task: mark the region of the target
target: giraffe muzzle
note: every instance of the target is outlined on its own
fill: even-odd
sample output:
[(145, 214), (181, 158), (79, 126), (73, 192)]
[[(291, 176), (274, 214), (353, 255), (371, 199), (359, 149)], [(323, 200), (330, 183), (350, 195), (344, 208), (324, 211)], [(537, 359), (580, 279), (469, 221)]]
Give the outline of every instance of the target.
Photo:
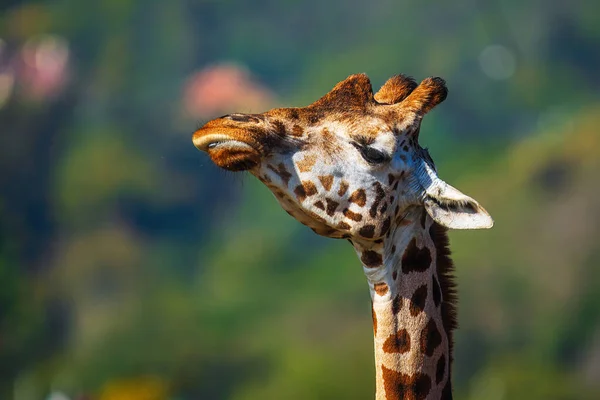
[(251, 169), (260, 163), (260, 153), (249, 144), (222, 133), (204, 134), (199, 130), (193, 135), (193, 144), (200, 150), (206, 152), (214, 163), (221, 168), (232, 171), (242, 171)]

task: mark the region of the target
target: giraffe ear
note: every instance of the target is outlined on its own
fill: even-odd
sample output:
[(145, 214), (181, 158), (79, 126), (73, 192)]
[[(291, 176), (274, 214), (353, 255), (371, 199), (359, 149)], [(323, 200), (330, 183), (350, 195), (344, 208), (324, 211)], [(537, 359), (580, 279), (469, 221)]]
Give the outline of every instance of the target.
[(309, 107), (318, 108), (338, 109), (359, 108), (363, 108), (368, 104), (374, 102), (373, 98), (372, 87), (369, 79), (366, 74), (355, 74), (340, 82), (328, 93), (320, 99), (315, 102)]
[(383, 104), (393, 104), (401, 102), (403, 100), (418, 86), (415, 80), (410, 77), (400, 74), (401, 75), (396, 75), (387, 80), (374, 97), (377, 102)]
[(448, 228), (457, 229), (487, 229), (493, 226), (493, 220), (486, 210), (475, 200), (448, 184), (438, 177), (436, 172), (426, 160), (422, 160), (417, 168), (416, 175), (419, 182), (419, 186), (423, 188), (420, 195), (423, 205), (428, 213), (437, 223)]
[(424, 206), (429, 215), (439, 224), (452, 229), (485, 229), (493, 227), (493, 220), (486, 210), (476, 201), (448, 184), (440, 180), (440, 181), (433, 193), (427, 193), (424, 202)]

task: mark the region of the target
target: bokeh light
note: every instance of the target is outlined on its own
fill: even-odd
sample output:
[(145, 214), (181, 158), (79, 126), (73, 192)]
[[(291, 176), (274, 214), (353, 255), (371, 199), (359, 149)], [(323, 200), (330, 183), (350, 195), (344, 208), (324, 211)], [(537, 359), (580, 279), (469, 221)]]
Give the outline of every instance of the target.
[(512, 77), (515, 72), (516, 66), (516, 58), (512, 51), (506, 47), (498, 44), (490, 45), (483, 49), (479, 57), (479, 62), (482, 70), (489, 78), (497, 80), (503, 80)]

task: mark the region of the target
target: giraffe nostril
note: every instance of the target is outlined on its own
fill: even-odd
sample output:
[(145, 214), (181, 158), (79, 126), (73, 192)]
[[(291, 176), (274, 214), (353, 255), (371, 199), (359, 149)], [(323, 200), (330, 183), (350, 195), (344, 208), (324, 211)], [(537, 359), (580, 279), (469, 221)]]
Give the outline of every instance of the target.
[(260, 122), (258, 118), (254, 116), (245, 114), (232, 114), (225, 116), (225, 117), (233, 121), (240, 122), (251, 122), (255, 123)]

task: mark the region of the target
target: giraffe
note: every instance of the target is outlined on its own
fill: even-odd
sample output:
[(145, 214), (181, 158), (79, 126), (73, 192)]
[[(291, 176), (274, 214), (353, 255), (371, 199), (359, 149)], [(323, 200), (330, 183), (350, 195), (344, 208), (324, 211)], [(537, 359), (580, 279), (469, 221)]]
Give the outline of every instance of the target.
[(366, 74), (355, 74), (337, 84), (331, 91), (311, 105), (301, 108), (278, 108), (259, 114), (230, 114), (208, 122), (193, 134), (193, 144), (206, 153), (217, 166), (232, 171), (249, 171), (269, 188), (285, 211), (321, 236), (346, 239), (353, 245), (367, 279), (371, 295), (376, 375), (376, 399), (452, 399), (451, 369), (453, 344), (452, 333), (456, 326), (456, 294), (447, 235), (447, 228), (466, 229), (491, 228), (493, 219), (478, 203), (439, 178), (434, 164), (427, 150), (420, 147), (418, 137), (423, 116), (446, 98), (447, 88), (442, 78), (428, 78), (419, 83), (402, 74), (391, 77), (375, 95)]

